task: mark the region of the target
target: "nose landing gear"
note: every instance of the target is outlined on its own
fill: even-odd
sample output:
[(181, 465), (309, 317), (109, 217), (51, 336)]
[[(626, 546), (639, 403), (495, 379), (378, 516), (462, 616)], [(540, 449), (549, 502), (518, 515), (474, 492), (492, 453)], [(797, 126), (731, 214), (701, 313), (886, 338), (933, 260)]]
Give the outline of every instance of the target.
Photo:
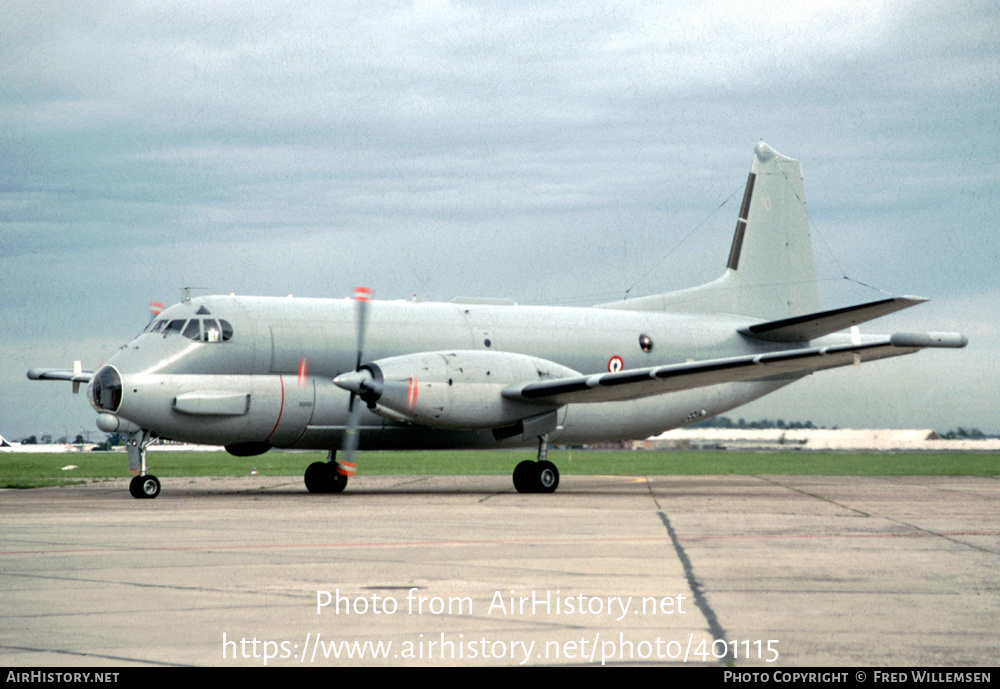
[(128, 453), (130, 470), (137, 473), (130, 483), (129, 489), (132, 496), (137, 499), (151, 499), (156, 497), (160, 494), (161, 486), (158, 478), (147, 473), (146, 449), (153, 438), (151, 431), (141, 430), (127, 433), (126, 448)]
[(143, 476), (136, 476), (131, 480), (129, 488), (131, 495), (137, 499), (149, 499), (157, 497), (160, 493), (161, 487), (158, 477), (148, 474)]

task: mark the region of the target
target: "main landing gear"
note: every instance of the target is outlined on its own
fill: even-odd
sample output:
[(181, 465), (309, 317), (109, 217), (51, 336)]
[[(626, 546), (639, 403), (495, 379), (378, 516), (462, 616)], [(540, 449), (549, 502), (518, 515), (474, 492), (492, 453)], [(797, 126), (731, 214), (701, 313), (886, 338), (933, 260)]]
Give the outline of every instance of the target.
[(336, 452), (331, 450), (327, 462), (316, 462), (308, 466), (304, 475), (305, 484), (309, 493), (342, 493), (347, 484), (348, 476), (341, 472), (339, 463), (335, 461)]
[(524, 460), (517, 465), (513, 472), (513, 484), (518, 493), (554, 493), (559, 483), (559, 473), (555, 465), (547, 459), (547, 435), (539, 436), (539, 444), (538, 457), (536, 461)]
[(128, 455), (130, 470), (138, 474), (131, 480), (129, 488), (132, 497), (138, 499), (150, 499), (155, 498), (160, 494), (161, 486), (158, 478), (147, 473), (146, 449), (153, 438), (152, 432), (144, 430), (127, 433), (126, 447)]
[[(539, 438), (538, 460), (526, 460), (519, 463), (513, 471), (513, 484), (518, 493), (554, 493), (558, 487), (560, 475), (556, 466), (547, 459), (547, 434)], [(336, 460), (336, 451), (330, 451), (327, 462), (316, 462), (308, 466), (304, 474), (304, 482), (309, 493), (330, 494), (343, 492), (347, 484), (348, 476), (342, 473), (340, 465)]]

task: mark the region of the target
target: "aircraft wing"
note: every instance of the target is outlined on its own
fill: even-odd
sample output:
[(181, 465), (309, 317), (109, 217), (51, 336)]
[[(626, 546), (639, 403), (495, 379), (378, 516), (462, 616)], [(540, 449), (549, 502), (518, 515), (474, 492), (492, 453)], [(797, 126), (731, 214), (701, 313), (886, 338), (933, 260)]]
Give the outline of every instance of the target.
[(805, 373), (912, 353), (926, 347), (960, 348), (968, 343), (964, 336), (952, 333), (902, 333), (870, 340), (861, 344), (843, 344), (787, 350), (600, 374), (578, 376), (511, 386), (504, 390), (503, 395), (511, 400), (542, 401), (559, 404), (622, 401), (724, 383), (754, 380), (787, 374)]

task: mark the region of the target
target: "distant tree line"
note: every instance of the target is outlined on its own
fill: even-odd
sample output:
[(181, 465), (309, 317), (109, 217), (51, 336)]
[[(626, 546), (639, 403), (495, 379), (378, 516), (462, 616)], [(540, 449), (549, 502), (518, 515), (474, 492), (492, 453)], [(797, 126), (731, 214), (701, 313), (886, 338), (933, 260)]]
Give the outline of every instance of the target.
[[(787, 422), (782, 419), (772, 420), (768, 419), (748, 421), (741, 417), (735, 422), (727, 416), (719, 416), (710, 418), (692, 425), (693, 428), (751, 429), (815, 429), (824, 427), (814, 425), (812, 421), (793, 421)], [(835, 425), (834, 430), (838, 429)]]
[[(34, 434), (20, 440), (23, 445), (52, 444), (65, 444), (70, 443), (68, 436), (62, 436), (55, 440), (50, 434), (43, 434), (40, 438)], [(112, 439), (118, 440), (117, 444), (122, 444), (123, 434), (112, 434), (107, 436), (107, 441), (103, 443), (98, 443), (98, 449), (110, 449)], [(81, 434), (77, 434), (71, 444), (81, 445), (90, 442)]]
[(996, 437), (995, 435), (991, 436), (986, 434), (977, 428), (965, 429), (967, 428), (959, 427), (956, 429), (939, 434), (942, 439), (982, 439)]

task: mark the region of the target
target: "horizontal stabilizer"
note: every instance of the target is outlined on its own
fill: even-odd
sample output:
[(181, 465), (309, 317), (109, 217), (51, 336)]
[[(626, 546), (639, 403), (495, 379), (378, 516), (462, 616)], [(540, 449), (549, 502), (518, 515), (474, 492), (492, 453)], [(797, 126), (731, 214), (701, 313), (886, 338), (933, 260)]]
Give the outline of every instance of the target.
[(803, 342), (839, 331), (928, 301), (922, 297), (903, 296), (842, 308), (756, 324), (740, 330), (741, 334), (761, 340), (773, 342)]
[(964, 336), (952, 333), (904, 333), (889, 337), (879, 336), (861, 344), (847, 344), (805, 348), (662, 366), (586, 376), (571, 377), (512, 386), (503, 391), (503, 395), (509, 399), (560, 404), (622, 401), (725, 383), (754, 380), (784, 375), (807, 374), (816, 371), (912, 353), (924, 347), (964, 347), (968, 340)]

